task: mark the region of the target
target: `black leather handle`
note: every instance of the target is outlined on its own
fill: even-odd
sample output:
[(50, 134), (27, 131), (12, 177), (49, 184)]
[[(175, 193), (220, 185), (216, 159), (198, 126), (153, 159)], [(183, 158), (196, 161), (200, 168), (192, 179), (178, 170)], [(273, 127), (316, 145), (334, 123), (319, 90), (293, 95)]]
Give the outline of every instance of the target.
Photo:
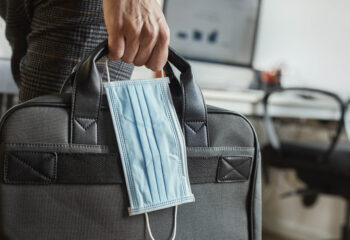
[[(107, 39), (99, 45), (92, 53), (75, 67), (72, 73), (73, 78), (72, 99), (71, 126), (71, 142), (79, 144), (97, 144), (98, 131), (97, 126), (101, 104), (102, 94), (102, 80), (96, 65), (96, 61), (105, 55), (108, 51)], [(169, 54), (168, 61), (172, 64), (181, 72), (179, 81), (173, 72), (168, 62), (164, 69), (170, 79), (170, 86), (172, 97), (184, 131), (187, 146), (208, 146), (207, 115), (206, 106), (200, 89), (195, 82), (189, 63), (169, 48)]]
[(97, 144), (97, 125), (102, 95), (102, 87), (101, 78), (96, 65), (97, 60), (107, 53), (107, 49), (104, 47), (104, 43), (102, 43), (85, 59), (80, 62), (76, 67), (75, 73), (72, 73), (75, 77), (73, 82), (72, 91), (71, 124), (70, 139), (72, 143), (87, 144)]

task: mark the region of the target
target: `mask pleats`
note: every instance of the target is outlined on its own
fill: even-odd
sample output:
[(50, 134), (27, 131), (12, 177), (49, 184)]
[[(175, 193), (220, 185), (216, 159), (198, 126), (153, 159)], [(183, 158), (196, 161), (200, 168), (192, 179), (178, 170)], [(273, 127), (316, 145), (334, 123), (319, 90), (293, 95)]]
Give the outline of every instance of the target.
[(144, 114), (144, 118), (146, 123), (146, 130), (148, 138), (151, 148), (153, 158), (152, 162), (154, 166), (155, 176), (157, 183), (159, 197), (162, 202), (168, 200), (165, 185), (164, 173), (163, 168), (161, 156), (160, 152), (161, 152), (155, 136), (155, 131), (158, 125), (162, 124), (166, 120), (164, 115), (160, 111), (157, 116), (152, 118), (152, 115), (150, 111), (153, 107), (157, 108), (162, 107), (159, 103), (155, 106), (150, 106), (145, 95), (144, 86), (137, 86), (137, 90), (138, 96), (140, 100), (140, 105)]
[[(146, 130), (145, 120), (143, 116), (141, 108), (137, 94), (134, 86), (128, 86), (129, 100), (130, 100), (134, 116), (135, 126), (134, 126), (137, 130), (138, 135), (137, 136), (141, 149), (142, 155), (138, 157), (140, 157), (141, 162), (144, 162), (140, 165), (145, 167), (140, 169), (141, 171), (145, 171), (141, 174), (145, 176), (144, 181), (147, 181), (150, 192), (152, 202), (159, 202), (159, 197), (157, 193), (157, 188), (155, 176), (154, 169), (152, 162), (153, 156), (152, 158), (151, 147), (149, 144), (148, 138)], [(139, 176), (133, 176), (136, 178)], [(143, 183), (140, 184), (143, 185)]]
[[(148, 180), (153, 186), (151, 193), (155, 203), (161, 201), (159, 181), (158, 178), (161, 178), (161, 181), (163, 181), (162, 176), (162, 171), (159, 171), (159, 165), (160, 161), (159, 154), (157, 146), (155, 142), (152, 126), (151, 120), (147, 109), (147, 105), (143, 95), (142, 86), (136, 85), (134, 88), (138, 101), (140, 112), (143, 118), (143, 128), (145, 132), (145, 136), (144, 136), (147, 140), (147, 144), (144, 145), (147, 146), (147, 152), (149, 153), (149, 157), (144, 159), (148, 170), (146, 175), (148, 178)], [(160, 176), (157, 175), (160, 174)]]
[(170, 117), (165, 106), (165, 100), (161, 84), (156, 87), (149, 85), (145, 85), (144, 90), (145, 98), (147, 101), (148, 106), (153, 106), (149, 108), (150, 114), (149, 114), (154, 124), (154, 133), (156, 141), (160, 150), (160, 156), (162, 163), (164, 175), (163, 175), (166, 179), (165, 184), (165, 188), (167, 192), (167, 199), (172, 200), (176, 198), (181, 194), (180, 190), (182, 185), (180, 181), (178, 159), (179, 155), (178, 150), (179, 146), (175, 134), (175, 129), (171, 126)]

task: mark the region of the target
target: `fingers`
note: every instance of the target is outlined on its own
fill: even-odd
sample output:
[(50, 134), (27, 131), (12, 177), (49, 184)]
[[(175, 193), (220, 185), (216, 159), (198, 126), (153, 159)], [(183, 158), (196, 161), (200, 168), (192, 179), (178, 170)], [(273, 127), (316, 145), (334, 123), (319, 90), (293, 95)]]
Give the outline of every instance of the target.
[(170, 35), (169, 31), (167, 28), (163, 28), (159, 33), (157, 40), (157, 42), (148, 61), (147, 60), (146, 66), (150, 69), (154, 71), (161, 71), (166, 63), (168, 56), (169, 35)]
[(142, 31), (140, 39), (140, 45), (139, 50), (134, 60), (134, 65), (137, 66), (141, 66), (145, 65), (148, 61), (157, 42), (158, 32), (158, 28), (156, 25), (150, 24), (146, 24), (148, 25), (145, 25)]
[(157, 0), (126, 0), (122, 1), (118, 0), (103, 0), (104, 15), (108, 36), (108, 42), (109, 52), (107, 57), (112, 60), (121, 59), (127, 63), (132, 63), (137, 66), (145, 65), (153, 71), (157, 71), (162, 69), (166, 62), (168, 54), (169, 34), (169, 29), (162, 11)]
[(167, 60), (168, 54), (168, 48), (170, 36), (168, 27), (164, 26), (159, 31), (156, 26), (152, 26), (148, 25), (140, 30), (134, 27), (129, 26), (124, 35), (119, 35), (113, 38), (109, 38), (108, 44), (109, 46), (109, 51), (108, 58), (112, 60), (121, 59), (127, 63), (132, 63), (136, 66), (141, 66), (145, 65), (150, 69), (154, 71), (160, 71), (164, 66)]
[(108, 34), (108, 52), (107, 57), (112, 60), (120, 59), (124, 55), (125, 43), (124, 39), (124, 35), (121, 30), (122, 30), (122, 15), (120, 12), (122, 8), (120, 1), (103, 0), (103, 7), (105, 22)]
[(140, 34), (142, 29), (142, 25), (140, 23), (136, 22), (126, 21), (125, 25), (124, 26), (125, 42), (125, 46), (124, 55), (122, 56), (122, 60), (127, 63), (133, 63), (136, 56), (139, 50), (140, 40)]

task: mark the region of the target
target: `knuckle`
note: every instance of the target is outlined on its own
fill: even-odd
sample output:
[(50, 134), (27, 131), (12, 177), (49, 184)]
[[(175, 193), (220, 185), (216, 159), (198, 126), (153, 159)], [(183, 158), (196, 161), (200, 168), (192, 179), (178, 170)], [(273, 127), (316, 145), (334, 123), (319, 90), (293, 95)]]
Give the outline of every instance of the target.
[(145, 28), (145, 33), (147, 37), (152, 39), (156, 38), (157, 34), (157, 29), (153, 26), (148, 26), (146, 27)]
[(170, 31), (166, 28), (164, 29), (163, 27), (159, 32), (159, 40), (164, 43), (169, 43), (170, 39)]
[(133, 40), (137, 38), (137, 32), (133, 30), (130, 29), (127, 35), (126, 36), (126, 40)]
[(137, 31), (135, 30), (131, 30), (133, 31), (129, 31), (129, 32), (126, 36), (126, 41), (130, 43), (135, 44), (139, 41), (140, 35), (141, 34)]
[(134, 23), (130, 25), (128, 30), (130, 34), (134, 35), (135, 36), (139, 35), (140, 33), (141, 25), (139, 23), (135, 22)]

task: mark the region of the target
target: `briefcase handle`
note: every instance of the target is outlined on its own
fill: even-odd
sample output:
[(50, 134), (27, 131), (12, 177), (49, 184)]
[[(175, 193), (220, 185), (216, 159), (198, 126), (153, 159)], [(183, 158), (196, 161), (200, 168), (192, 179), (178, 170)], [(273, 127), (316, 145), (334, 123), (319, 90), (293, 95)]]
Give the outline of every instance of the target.
[[(70, 137), (71, 143), (82, 144), (97, 144), (97, 126), (102, 98), (102, 80), (96, 64), (99, 59), (107, 54), (108, 50), (108, 42), (105, 40), (74, 68), (73, 75), (71, 119), (71, 126)], [(186, 146), (208, 146), (207, 115), (206, 106), (200, 89), (196, 83), (193, 76), (190, 64), (171, 49), (169, 48), (168, 62), (164, 70), (170, 79), (170, 88), (175, 107), (177, 106), (177, 112), (181, 122), (186, 141)], [(180, 81), (174, 74), (169, 63), (173, 64), (180, 72)]]

